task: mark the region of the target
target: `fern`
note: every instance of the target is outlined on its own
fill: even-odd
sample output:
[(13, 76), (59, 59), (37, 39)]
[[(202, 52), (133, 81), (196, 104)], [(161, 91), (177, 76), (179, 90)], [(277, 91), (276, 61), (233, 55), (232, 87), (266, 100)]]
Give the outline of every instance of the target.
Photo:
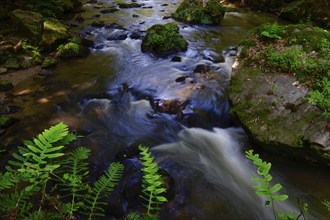
[[(294, 213), (289, 213), (285, 214), (279, 213), (275, 211), (274, 201), (284, 201), (288, 199), (288, 195), (284, 194), (277, 195), (282, 188), (282, 185), (278, 183), (271, 185), (272, 177), (269, 173), (271, 167), (271, 163), (264, 162), (260, 157), (259, 159), (259, 154), (253, 154), (253, 150), (248, 150), (250, 151), (245, 151), (246, 157), (252, 161), (257, 167), (257, 173), (261, 178), (250, 178), (258, 184), (254, 186), (257, 195), (262, 197), (266, 197), (265, 206), (271, 205), (275, 220), (278, 216), (282, 220), (293, 220), (295, 215)], [(307, 219), (306, 216), (308, 209), (307, 204), (305, 203), (300, 215), (297, 218), (298, 220), (301, 214), (305, 218), (303, 219)]]
[[(13, 154), (14, 159), (9, 161), (10, 166), (5, 167), (9, 171), (6, 173), (0, 176), (7, 181), (1, 181), (0, 186), (1, 189), (5, 189), (14, 185), (15, 184), (10, 185), (10, 182), (16, 184), (15, 189), (15, 194), (11, 195), (19, 195), (16, 197), (10, 196), (11, 200), (16, 199), (15, 204), (15, 208), (20, 204), (25, 202), (33, 196), (35, 197), (37, 193), (41, 192), (42, 202), (46, 193), (47, 182), (50, 178), (50, 174), (56, 169), (60, 167), (59, 163), (53, 160), (64, 155), (65, 154), (61, 152), (64, 147), (63, 143), (67, 143), (75, 139), (76, 135), (69, 134), (67, 126), (63, 123), (60, 123), (45, 130), (31, 141), (25, 141), (24, 143), (26, 147), (18, 147), (18, 153)], [(23, 188), (19, 190), (18, 187), (19, 183), (24, 183)], [(20, 209), (24, 211), (24, 206), (19, 205)], [(8, 179), (10, 175), (12, 179)]]
[(10, 172), (5, 172), (7, 173), (0, 173), (0, 191), (11, 188), (14, 184), (15, 184), (11, 174)]
[(26, 194), (27, 193), (23, 194), (23, 192), (17, 192), (16, 190), (16, 192), (4, 194), (1, 195), (0, 206), (0, 213), (2, 213), (2, 217), (6, 217), (6, 215), (11, 216), (19, 216), (21, 217), (26, 216), (29, 211), (32, 207), (32, 205), (28, 200), (30, 195)]
[(69, 153), (66, 159), (62, 163), (62, 168), (61, 168), (64, 173), (61, 178), (62, 182), (59, 186), (62, 191), (67, 191), (70, 193), (66, 196), (71, 196), (71, 201), (67, 210), (71, 217), (74, 211), (77, 211), (81, 204), (77, 203), (78, 199), (82, 197), (83, 193), (88, 189), (88, 185), (85, 180), (87, 179), (89, 172), (88, 167), (89, 163), (87, 161), (90, 155), (90, 150), (84, 147), (80, 147)]
[(142, 162), (143, 167), (142, 169), (143, 173), (142, 188), (142, 194), (140, 197), (147, 202), (143, 205), (147, 208), (147, 215), (157, 214), (160, 208), (158, 207), (168, 200), (163, 196), (160, 195), (167, 190), (162, 186), (164, 183), (161, 176), (158, 172), (159, 171), (159, 167), (157, 163), (153, 162), (154, 158), (152, 157), (151, 152), (148, 152), (148, 148), (140, 145), (139, 148), (141, 154), (140, 158)]
[(104, 175), (103, 175), (95, 182), (94, 186), (91, 190), (91, 194), (87, 194), (85, 197), (85, 209), (88, 210), (89, 215), (88, 219), (92, 219), (93, 216), (104, 216), (104, 209), (101, 207), (107, 204), (107, 203), (99, 201), (101, 199), (110, 195), (114, 188), (121, 178), (124, 167), (122, 164), (118, 163), (112, 163), (109, 167), (109, 168)]

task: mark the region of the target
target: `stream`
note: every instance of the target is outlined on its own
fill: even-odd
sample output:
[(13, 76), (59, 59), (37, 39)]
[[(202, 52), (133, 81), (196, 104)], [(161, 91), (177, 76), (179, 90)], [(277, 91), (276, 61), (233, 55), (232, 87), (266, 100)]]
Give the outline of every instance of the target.
[[(123, 195), (117, 195), (111, 200), (106, 219), (120, 218), (130, 210), (137, 210), (141, 208), (134, 197), (138, 196), (137, 186), (141, 178), (140, 165), (137, 158), (136, 147), (140, 144), (150, 147), (166, 178), (171, 190), (167, 193), (169, 201), (160, 212), (160, 219), (273, 219), (272, 209), (264, 207), (264, 200), (255, 195), (253, 184), (250, 178), (255, 176), (255, 167), (244, 156), (244, 150), (251, 148), (247, 136), (241, 128), (234, 127), (229, 116), (229, 103), (227, 94), (230, 83), (231, 67), (234, 62), (237, 51), (236, 45), (243, 40), (250, 29), (264, 23), (277, 20), (272, 15), (249, 11), (227, 12), (221, 26), (190, 25), (179, 23), (180, 32), (189, 43), (188, 51), (177, 54), (181, 59), (181, 63), (172, 61), (173, 56), (163, 59), (141, 52), (141, 39), (132, 39), (131, 34), (135, 31), (142, 33), (154, 24), (163, 24), (175, 21), (167, 17), (179, 6), (180, 0), (161, 1), (157, 0), (136, 1), (145, 5), (141, 8), (121, 9), (112, 13), (100, 13), (101, 10), (116, 6), (116, 1), (99, 0), (98, 3), (85, 3), (81, 15), (84, 19), (80, 23), (73, 19), (68, 22), (74, 32), (94, 41), (94, 45), (89, 56), (82, 59), (63, 60), (54, 70), (54, 74), (46, 78), (36, 78), (17, 86), (16, 90), (23, 90), (28, 87), (32, 90), (28, 95), (15, 97), (15, 105), (24, 107), (15, 114), (22, 119), (8, 129), (1, 142), (9, 146), (18, 146), (21, 140), (30, 138), (49, 125), (62, 121), (73, 130), (84, 136), (77, 144), (90, 147), (93, 151), (93, 173), (96, 177), (113, 161), (121, 161), (126, 167), (126, 185), (120, 187)], [(325, 208), (319, 202), (330, 197), (330, 177), (327, 172), (327, 168), (317, 167), (261, 153), (261, 157), (273, 164), (271, 172), (276, 182), (281, 182), (285, 193), (292, 195), (288, 201), (275, 204), (281, 212), (298, 211), (296, 201), (298, 197), (309, 204), (310, 219), (328, 219)], [(154, 103), (161, 103), (162, 100), (177, 100), (182, 103), (186, 103), (180, 115), (155, 111)], [(213, 74), (207, 76), (193, 72), (197, 65), (209, 65)], [(101, 27), (92, 27), (91, 23), (97, 20), (113, 25)], [(128, 36), (123, 40), (112, 40), (117, 36), (124, 33)], [(224, 55), (225, 62), (217, 62), (215, 58)], [(123, 89), (123, 84), (127, 84), (129, 88), (128, 92)]]

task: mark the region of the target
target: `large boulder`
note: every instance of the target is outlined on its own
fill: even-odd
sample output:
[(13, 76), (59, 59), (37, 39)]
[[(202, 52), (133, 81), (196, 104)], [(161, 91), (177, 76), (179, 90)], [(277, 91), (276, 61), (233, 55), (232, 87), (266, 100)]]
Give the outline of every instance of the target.
[(255, 144), (266, 150), (271, 151), (277, 154), (288, 155), (301, 160), (312, 161), (330, 165), (330, 122), (329, 118), (330, 100), (329, 86), (330, 82), (329, 73), (330, 65), (329, 61), (330, 37), (328, 31), (309, 25), (302, 24), (281, 26), (275, 23), (271, 25), (263, 25), (251, 31), (249, 36), (242, 42), (243, 48), (238, 59), (238, 65), (233, 70), (229, 97), (232, 104), (232, 115), (245, 129)]
[(12, 16), (13, 20), (15, 23), (18, 33), (25, 37), (28, 37), (34, 41), (35, 43), (40, 41), (41, 39), (43, 28), (43, 17), (40, 13), (18, 9), (17, 9), (12, 12)]
[(49, 19), (44, 22), (43, 26), (43, 30), (42, 39), (40, 43), (45, 48), (50, 50), (55, 48), (66, 41), (70, 36), (69, 30), (68, 26), (65, 25), (56, 19)]
[(216, 25), (220, 24), (224, 17), (225, 11), (225, 9), (221, 3), (217, 0), (210, 0), (206, 2), (206, 4), (202, 3), (205, 1), (195, 0), (184, 0), (177, 9), (173, 15), (174, 18), (180, 21), (191, 23), (211, 24)]
[(158, 24), (153, 26), (147, 30), (146, 37), (142, 41), (141, 48), (142, 52), (150, 52), (160, 57), (166, 57), (172, 54), (178, 53), (180, 51), (186, 51), (188, 47), (188, 43), (183, 37), (183, 36), (179, 34), (179, 26), (175, 23), (167, 23), (169, 24), (162, 25)]

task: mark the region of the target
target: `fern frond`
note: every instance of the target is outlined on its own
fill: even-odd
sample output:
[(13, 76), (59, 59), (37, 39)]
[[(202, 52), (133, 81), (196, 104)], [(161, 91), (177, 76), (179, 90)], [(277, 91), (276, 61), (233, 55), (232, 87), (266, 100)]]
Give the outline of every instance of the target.
[(30, 210), (32, 206), (32, 205), (29, 201), (29, 195), (23, 192), (19, 192), (15, 191), (14, 193), (2, 194), (1, 193), (0, 200), (0, 212), (1, 216), (3, 216), (9, 213), (14, 212), (21, 217), (25, 216)]
[(158, 207), (161, 205), (168, 200), (163, 196), (160, 195), (167, 191), (163, 186), (164, 184), (163, 180), (161, 176), (158, 172), (159, 171), (159, 167), (157, 163), (153, 161), (154, 159), (153, 157), (146, 147), (140, 145), (139, 148), (141, 156), (140, 157), (143, 166), (142, 170), (143, 174), (142, 185), (142, 194), (140, 197), (145, 201), (144, 205), (147, 209), (147, 214), (152, 214), (150, 213), (158, 212), (160, 208)]
[(68, 212), (72, 215), (74, 211), (78, 209), (81, 204), (76, 201), (84, 196), (82, 196), (88, 188), (88, 184), (84, 180), (88, 177), (89, 171), (88, 167), (89, 163), (87, 161), (92, 151), (84, 147), (79, 147), (68, 154), (67, 158), (61, 162), (62, 167), (60, 172), (63, 173), (61, 180), (63, 181), (59, 185), (60, 190), (68, 192), (64, 197), (70, 197), (71, 199), (70, 207)]
[(93, 188), (91, 189), (92, 191), (91, 195), (87, 195), (85, 198), (85, 209), (87, 209), (89, 214), (89, 219), (92, 219), (93, 216), (103, 216), (104, 209), (100, 206), (103, 206), (107, 204), (98, 200), (102, 199), (101, 198), (109, 196), (121, 178), (124, 167), (122, 164), (118, 163), (112, 163), (109, 167), (105, 174), (100, 177), (95, 183)]
[(0, 191), (11, 188), (15, 183), (15, 182), (10, 172), (6, 172), (4, 173), (0, 173)]

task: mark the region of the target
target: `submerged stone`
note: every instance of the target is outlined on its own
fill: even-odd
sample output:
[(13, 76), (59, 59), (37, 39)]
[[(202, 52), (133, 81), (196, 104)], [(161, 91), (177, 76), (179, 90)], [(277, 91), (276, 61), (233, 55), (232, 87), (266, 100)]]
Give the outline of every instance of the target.
[(142, 41), (141, 48), (143, 52), (150, 52), (160, 57), (166, 57), (172, 54), (177, 53), (181, 51), (186, 51), (188, 47), (187, 41), (183, 37), (183, 36), (179, 34), (179, 26), (175, 23), (167, 23), (169, 24), (162, 25), (158, 24), (153, 26), (147, 30), (147, 35)]
[(46, 57), (41, 66), (43, 68), (50, 68), (56, 66), (58, 63), (59, 62), (55, 59), (51, 57)]
[(13, 85), (10, 81), (6, 80), (0, 80), (0, 91), (7, 91), (12, 89), (13, 87)]

